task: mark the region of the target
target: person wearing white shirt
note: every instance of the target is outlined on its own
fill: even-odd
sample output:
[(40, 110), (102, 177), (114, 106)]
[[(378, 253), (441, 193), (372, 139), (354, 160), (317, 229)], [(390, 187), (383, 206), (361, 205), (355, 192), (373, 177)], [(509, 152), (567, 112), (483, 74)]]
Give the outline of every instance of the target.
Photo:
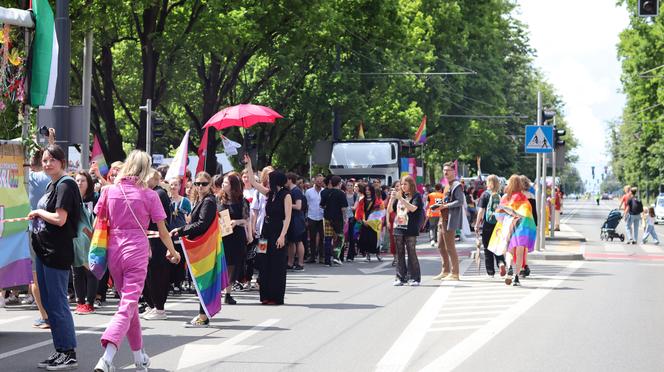
[(319, 174), (316, 177), (314, 181), (314, 186), (305, 191), (305, 197), (307, 201), (308, 207), (306, 222), (309, 240), (308, 249), (308, 258), (307, 263), (316, 263), (316, 257), (322, 258), (323, 226), (323, 210), (320, 206), (320, 202), (321, 198), (320, 194), (323, 189), (324, 176)]

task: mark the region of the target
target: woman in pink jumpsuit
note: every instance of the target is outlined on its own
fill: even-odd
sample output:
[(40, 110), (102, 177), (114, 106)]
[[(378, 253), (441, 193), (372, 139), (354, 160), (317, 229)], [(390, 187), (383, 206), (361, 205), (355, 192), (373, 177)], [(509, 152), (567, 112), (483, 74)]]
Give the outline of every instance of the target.
[(143, 344), (138, 309), (138, 300), (141, 295), (146, 278), (150, 249), (146, 232), (150, 220), (157, 223), (160, 238), (168, 249), (167, 256), (173, 263), (179, 262), (180, 257), (174, 247), (165, 223), (166, 215), (156, 192), (146, 187), (145, 181), (150, 169), (150, 158), (147, 153), (135, 150), (129, 155), (114, 184), (103, 189), (95, 211), (98, 216), (103, 216), (103, 207), (107, 212), (109, 228), (108, 251), (108, 267), (116, 288), (121, 295), (118, 310), (100, 339), (105, 351), (94, 370), (104, 372), (114, 370), (112, 362), (118, 347), (126, 336), (134, 357), (137, 369), (146, 371), (150, 360), (143, 350)]

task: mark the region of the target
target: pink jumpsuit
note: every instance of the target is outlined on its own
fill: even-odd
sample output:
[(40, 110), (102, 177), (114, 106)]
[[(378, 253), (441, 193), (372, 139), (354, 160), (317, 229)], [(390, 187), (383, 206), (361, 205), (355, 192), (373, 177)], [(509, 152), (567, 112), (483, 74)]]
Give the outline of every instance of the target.
[[(120, 181), (120, 185), (113, 185), (103, 189), (95, 210), (98, 214), (103, 203), (107, 202), (109, 222), (108, 267), (116, 289), (120, 294), (120, 302), (117, 310), (101, 338), (101, 343), (104, 348), (109, 341), (119, 348), (125, 334), (132, 351), (141, 350), (143, 345), (138, 309), (138, 301), (142, 293), (147, 272), (150, 247), (147, 239), (130, 210), (131, 208), (144, 229), (147, 230), (149, 221), (159, 222), (166, 219), (166, 215), (156, 192), (150, 189), (137, 186), (131, 177)], [(127, 198), (127, 202), (120, 188), (124, 189)]]

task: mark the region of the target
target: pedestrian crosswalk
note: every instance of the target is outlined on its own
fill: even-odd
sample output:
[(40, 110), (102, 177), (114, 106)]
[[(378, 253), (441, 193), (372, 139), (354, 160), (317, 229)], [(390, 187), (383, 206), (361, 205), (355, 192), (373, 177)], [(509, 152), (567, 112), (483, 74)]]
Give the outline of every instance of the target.
[(634, 245), (621, 243), (607, 243), (600, 247), (604, 250), (603, 251), (608, 253), (625, 254), (647, 254), (664, 255), (664, 246), (652, 244), (638, 244)]
[[(522, 287), (507, 286), (499, 276), (489, 277), (486, 273), (483, 259), (478, 262), (471, 260), (464, 260), (461, 264), (461, 282), (443, 282), (415, 316), (411, 322), (376, 366), (376, 371), (401, 371), (408, 370), (451, 371), (465, 359), (498, 334), (542, 299), (553, 289), (559, 286), (583, 265), (583, 261), (562, 262), (533, 261), (529, 263), (530, 277), (522, 280)], [(428, 364), (420, 362), (421, 352), (436, 353), (430, 345), (443, 345), (447, 346), (434, 361)]]

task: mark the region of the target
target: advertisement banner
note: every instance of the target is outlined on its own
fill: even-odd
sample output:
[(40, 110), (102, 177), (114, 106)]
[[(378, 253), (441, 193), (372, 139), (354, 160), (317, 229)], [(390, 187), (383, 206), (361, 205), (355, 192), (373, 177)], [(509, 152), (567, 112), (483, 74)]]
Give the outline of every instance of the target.
[(28, 244), (28, 221), (12, 222), (6, 221), (12, 219), (26, 217), (30, 210), (28, 196), (24, 181), (24, 159), (22, 146), (13, 144), (0, 144), (0, 288), (6, 288), (28, 284), (32, 280), (31, 261)]

